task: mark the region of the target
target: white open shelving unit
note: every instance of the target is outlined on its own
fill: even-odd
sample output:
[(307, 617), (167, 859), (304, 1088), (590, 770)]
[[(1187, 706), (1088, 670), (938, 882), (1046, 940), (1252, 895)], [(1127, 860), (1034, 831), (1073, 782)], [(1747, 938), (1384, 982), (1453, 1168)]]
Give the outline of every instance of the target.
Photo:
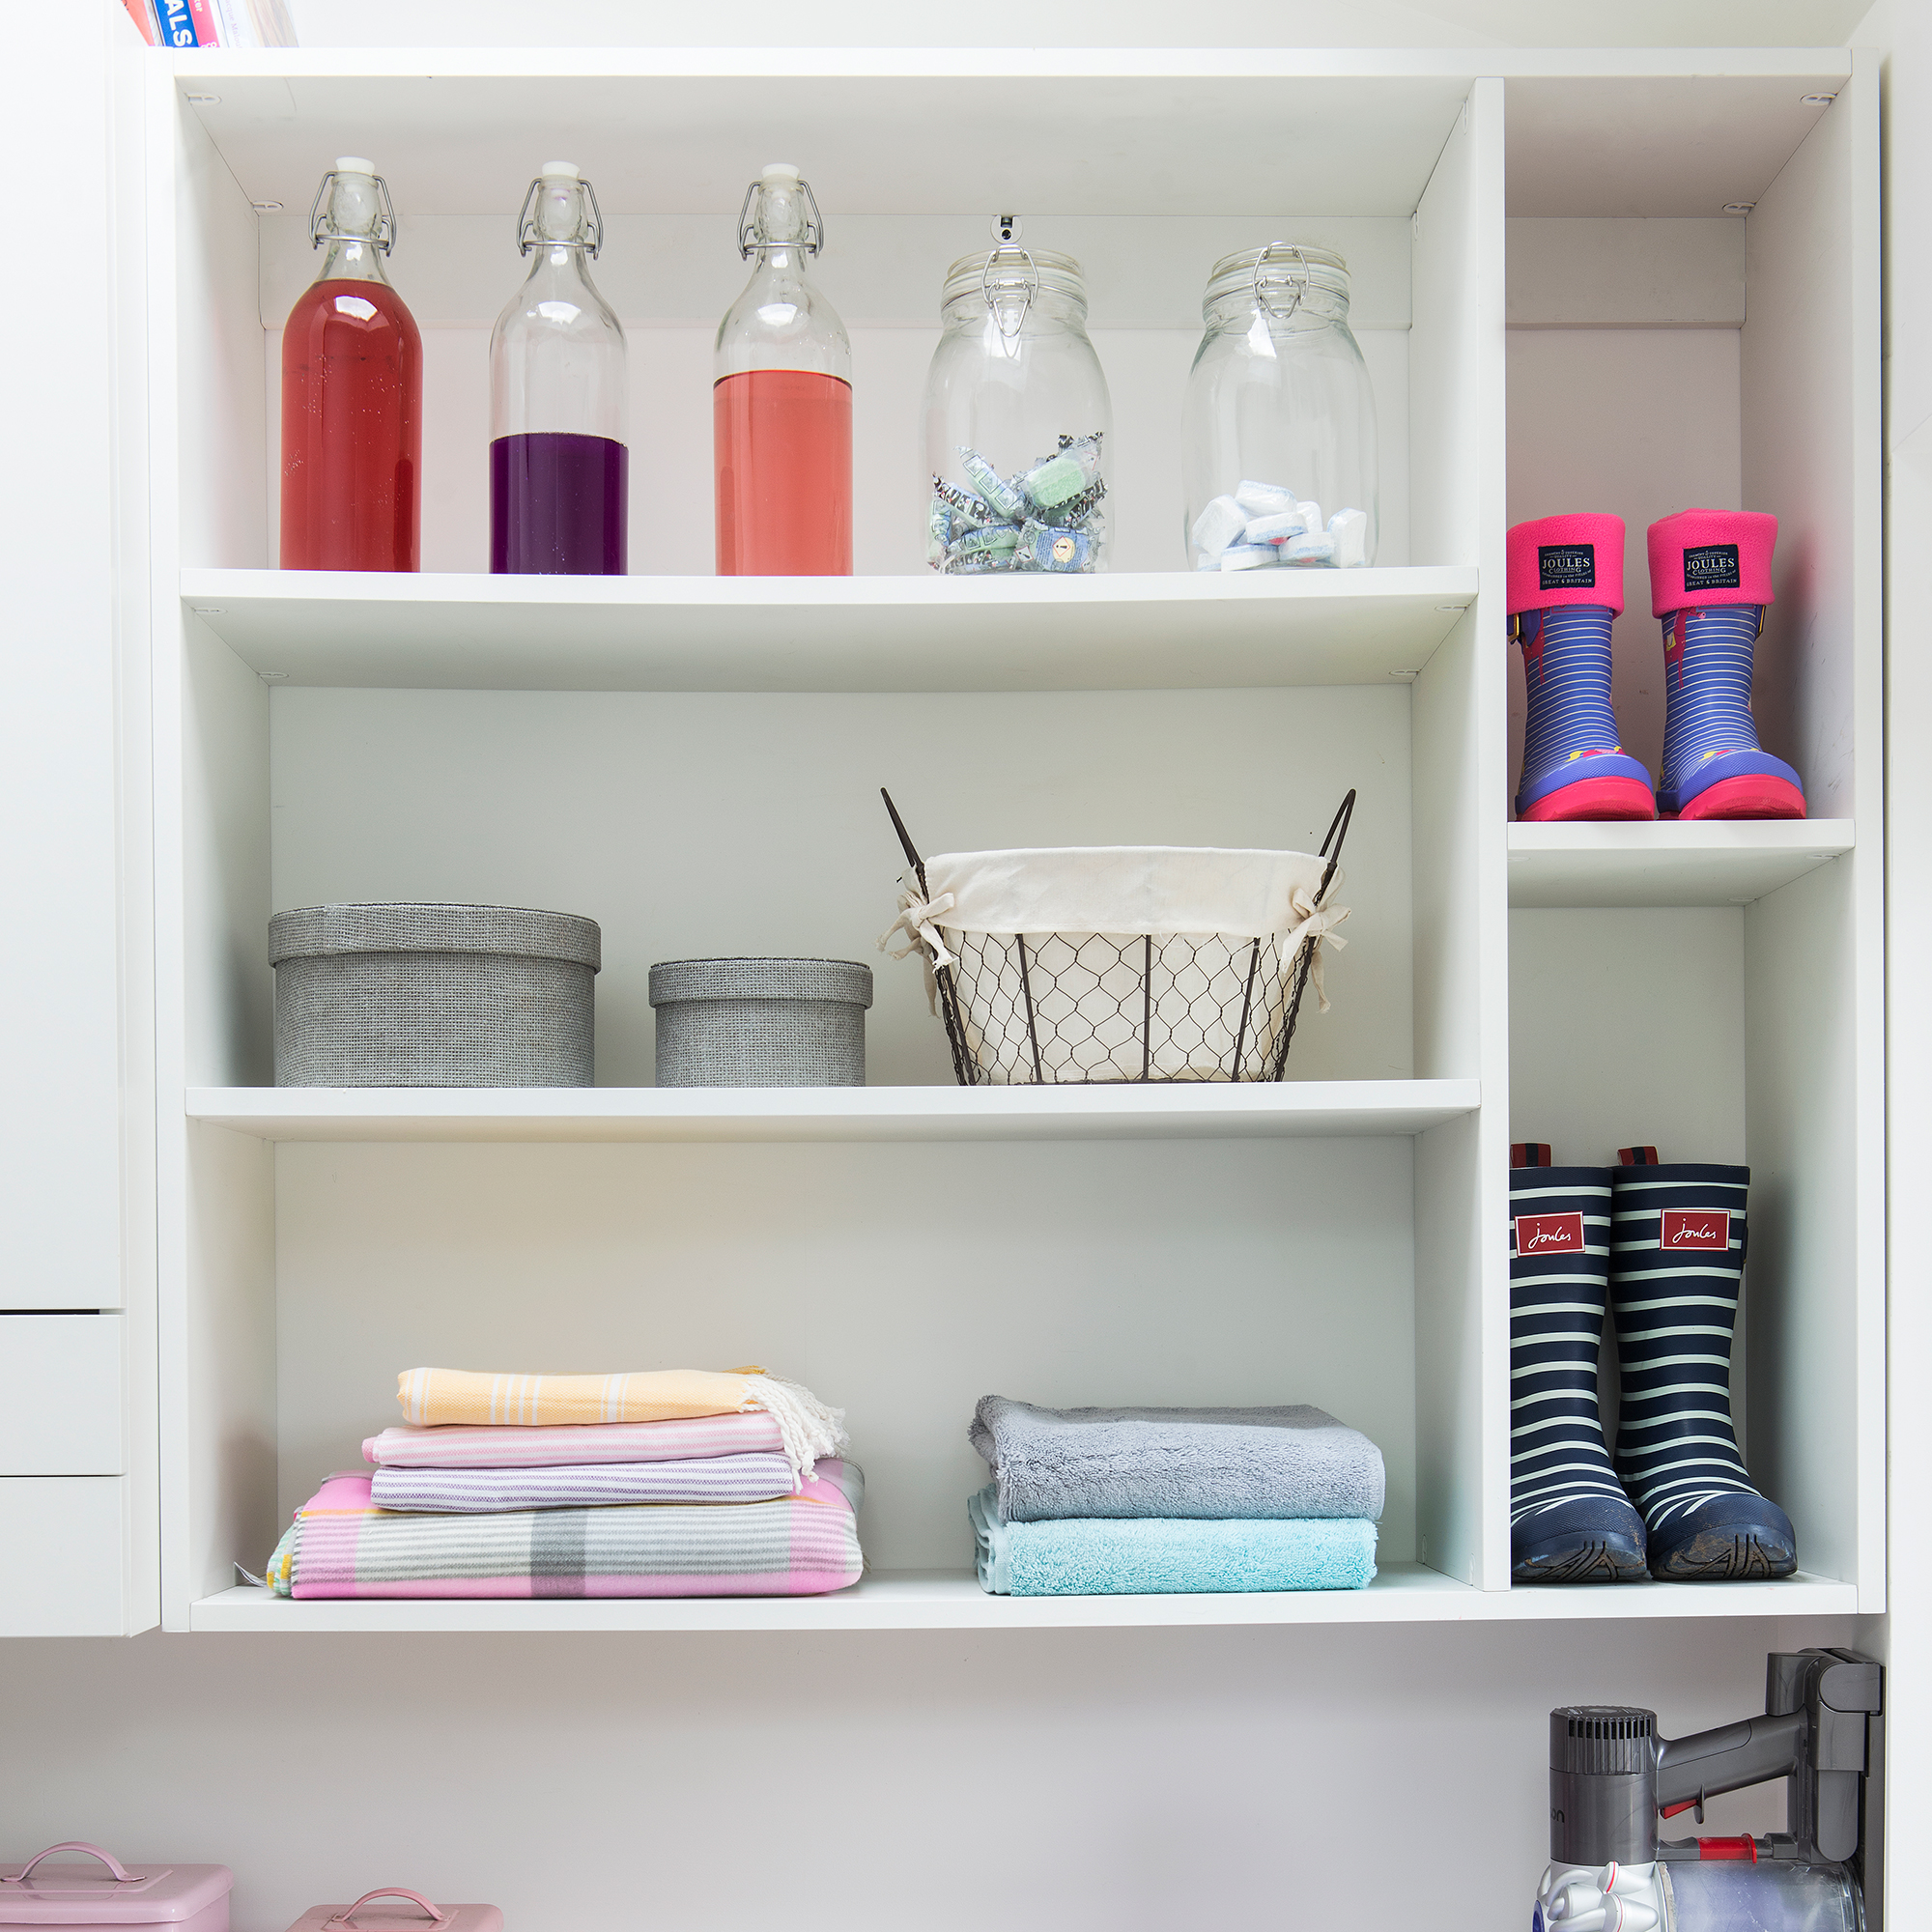
[[(176, 1631), (851, 1630), (1827, 1614), (1883, 1608), (1876, 76), (1844, 54), (1239, 51), (311, 53), (153, 56), (145, 72), (163, 1623)], [(1678, 1156), (1749, 1158), (1757, 1175), (1744, 1392), (1751, 1465), (1796, 1520), (1804, 1575), (1780, 1584), (1509, 1589), (1507, 1143), (1601, 1069), (1520, 1054), (1544, 995), (1528, 961), (1571, 947), (1649, 987), (1660, 917), (1690, 921), (1684, 963), (1731, 1020), (1682, 1049), (1633, 1025), (1622, 1076), (1721, 1093), (1718, 1127), (1683, 1109)], [(662, 1094), (650, 1087), (649, 962), (741, 951), (872, 957), (901, 863), (876, 796), (885, 782), (927, 849), (1035, 843), (1313, 844), (1351, 785), (1346, 930), (1277, 1088), (958, 1091), (913, 964), (880, 960), (863, 1092)], [(390, 1415), (391, 1377), (424, 1359), (497, 1366), (764, 1360), (845, 1406), (867, 1483), (867, 1580), (833, 1599), (648, 1603), (283, 1604), (233, 1583), (236, 1559), (258, 1571), (292, 1507)], [(1669, 337), (1672, 352), (1727, 327), (1732, 495), (1785, 523), (1758, 710), (1820, 812), (1807, 826), (1513, 828), (1503, 533), (1545, 474), (1548, 423), (1518, 409), (1513, 330)], [(1314, 1400), (1378, 1439), (1391, 1478), (1377, 1584), (1360, 1594), (1041, 1602), (986, 1599), (966, 1573), (971, 1403), (990, 1388), (1045, 1402)], [(945, 266), (1003, 209), (1085, 259), (1119, 425), (1117, 569), (1070, 582), (948, 582), (918, 574), (917, 403)], [(596, 1089), (517, 1094), (274, 1090), (266, 921), (284, 905), (384, 896), (492, 899), (590, 913), (605, 929)], [(1179, 569), (1179, 394), (1212, 258), (1280, 233), (1344, 246), (1381, 415), (1383, 557), (1360, 573), (1204, 580)], [(636, 494), (630, 580), (510, 580), (478, 575), (487, 326), (519, 275), (508, 228), (531, 167), (567, 152), (596, 180), (612, 236), (598, 270), (632, 333)], [(860, 574), (848, 582), (708, 579), (708, 335), (738, 276), (728, 221), (749, 170), (781, 150), (802, 158), (833, 225), (822, 277), (854, 330)], [(332, 156), (373, 155), (403, 221), (391, 270), (425, 331), (425, 573), (408, 579), (274, 571), (276, 330), (308, 263), (298, 214)], [(1736, 316), (1715, 270), (1678, 298), (1604, 270), (1683, 254), (1737, 263)], [(1657, 461), (1635, 406), (1605, 473)]]

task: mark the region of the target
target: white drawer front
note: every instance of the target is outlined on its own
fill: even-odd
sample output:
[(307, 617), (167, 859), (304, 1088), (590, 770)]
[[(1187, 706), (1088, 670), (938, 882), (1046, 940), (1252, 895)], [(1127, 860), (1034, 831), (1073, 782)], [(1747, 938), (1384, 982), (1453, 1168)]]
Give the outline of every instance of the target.
[(123, 1599), (126, 1479), (117, 1477), (0, 1478), (0, 1635), (119, 1635), (125, 1628)]
[(121, 1345), (123, 1318), (116, 1314), (0, 1314), (0, 1476), (92, 1476), (125, 1474)]

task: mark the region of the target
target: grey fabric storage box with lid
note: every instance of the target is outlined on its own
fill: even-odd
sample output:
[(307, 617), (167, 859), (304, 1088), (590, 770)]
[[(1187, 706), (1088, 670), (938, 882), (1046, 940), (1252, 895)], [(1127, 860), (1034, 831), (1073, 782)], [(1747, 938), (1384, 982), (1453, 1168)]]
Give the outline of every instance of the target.
[(650, 969), (649, 999), (656, 1011), (656, 1080), (659, 1087), (856, 1087), (865, 1085), (865, 1012), (873, 1000), (871, 969), (860, 962), (795, 958), (721, 958), (661, 962)]
[(275, 973), (275, 1078), (277, 1087), (588, 1087), (594, 1078), (594, 976), (601, 966), (601, 931), (593, 920), (555, 912), (491, 906), (403, 902), (326, 905), (280, 912), (270, 923), (270, 957)]

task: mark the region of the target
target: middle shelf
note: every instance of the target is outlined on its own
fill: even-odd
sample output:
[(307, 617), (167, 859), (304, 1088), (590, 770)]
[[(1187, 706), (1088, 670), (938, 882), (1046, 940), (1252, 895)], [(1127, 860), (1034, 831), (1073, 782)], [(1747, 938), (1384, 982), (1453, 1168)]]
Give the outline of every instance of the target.
[(189, 1087), (185, 1097), (187, 1118), (272, 1142), (679, 1142), (1139, 1140), (1413, 1135), (1478, 1108), (1477, 1080), (1417, 1080), (1031, 1087), (876, 1087), (842, 1089), (356, 1089)]
[(1524, 908), (1717, 906), (1750, 903), (1854, 849), (1854, 821), (1846, 817), (1800, 820), (1512, 823), (1508, 829), (1510, 904)]
[(257, 673), (276, 683), (326, 687), (582, 691), (901, 692), (1199, 689), (1378, 683), (1419, 671), (1477, 596), (1477, 570), (1447, 566), (1226, 574), (1177, 572), (999, 579), (890, 576), (836, 578), (560, 577), (184, 569), (183, 603)]

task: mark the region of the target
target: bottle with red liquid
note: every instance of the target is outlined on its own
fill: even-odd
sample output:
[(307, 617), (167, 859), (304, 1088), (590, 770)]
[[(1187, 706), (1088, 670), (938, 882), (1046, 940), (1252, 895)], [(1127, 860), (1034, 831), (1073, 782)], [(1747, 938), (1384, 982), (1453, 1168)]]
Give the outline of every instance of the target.
[(714, 398), (717, 571), (719, 575), (851, 575), (852, 568), (851, 348), (842, 322), (809, 277), (807, 260), (823, 246), (823, 226), (813, 195), (793, 165), (774, 162), (748, 190), (740, 220), (740, 256), (754, 261), (751, 281), (720, 324), (716, 346)]
[(594, 190), (572, 162), (552, 161), (531, 182), (519, 221), (519, 251), (534, 260), (523, 287), (496, 321), (491, 347), (491, 569), (494, 573), (621, 575), (627, 572), (628, 483), (626, 343), (621, 324), (589, 278), (588, 262), (600, 253), (604, 231)]
[(386, 277), (384, 261), (394, 242), (395, 222), (385, 185), (366, 158), (345, 156), (325, 176), (310, 213), (312, 244), (327, 248), (318, 279), (296, 302), (285, 325), (282, 345), (280, 565), (288, 569), (414, 571), (419, 568), (421, 399), (421, 343), (415, 322)]

